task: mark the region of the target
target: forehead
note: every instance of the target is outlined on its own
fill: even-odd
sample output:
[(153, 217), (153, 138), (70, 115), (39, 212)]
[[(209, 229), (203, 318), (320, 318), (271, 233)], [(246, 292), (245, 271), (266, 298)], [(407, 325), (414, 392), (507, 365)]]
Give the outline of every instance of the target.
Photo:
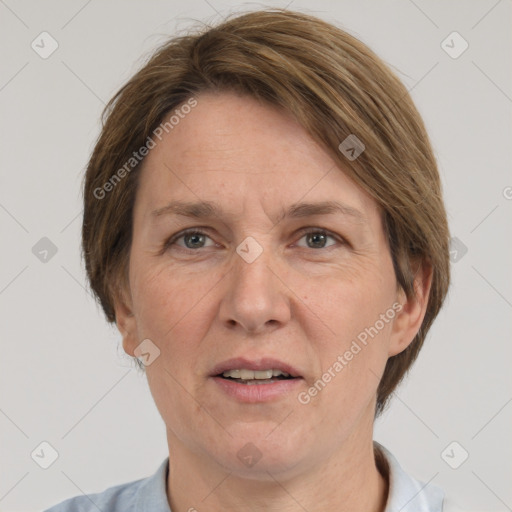
[(350, 179), (324, 149), (287, 113), (273, 106), (262, 103), (253, 98), (232, 93), (202, 93), (196, 97), (197, 105), (166, 133), (145, 158), (137, 198), (152, 206), (151, 211), (163, 207), (170, 201), (209, 202), (221, 203), (236, 216), (259, 206), (276, 215), (282, 213), (283, 205), (297, 204), (301, 200), (310, 203), (316, 201), (337, 201), (370, 214), (377, 214), (378, 208), (373, 199)]

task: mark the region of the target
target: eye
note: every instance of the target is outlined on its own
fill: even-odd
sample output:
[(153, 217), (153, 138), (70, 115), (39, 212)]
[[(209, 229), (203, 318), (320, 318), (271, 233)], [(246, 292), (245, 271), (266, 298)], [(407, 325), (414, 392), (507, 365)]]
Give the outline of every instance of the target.
[[(215, 242), (205, 233), (196, 229), (189, 230), (183, 231), (175, 235), (169, 240), (166, 242), (165, 247), (168, 248), (173, 245), (177, 245), (177, 246), (182, 248), (191, 250), (200, 249), (204, 247), (215, 245)], [(207, 240), (210, 240), (211, 244), (207, 245)]]
[[(302, 235), (301, 240), (306, 239), (306, 248), (318, 249), (322, 249), (334, 245), (338, 242), (337, 237), (331, 234), (327, 231), (322, 229), (306, 229), (302, 231), (303, 237)], [(335, 241), (329, 244), (328, 243), (328, 239)], [(304, 245), (296, 244), (300, 247), (304, 247)]]
[[(196, 251), (208, 247), (213, 247), (217, 245), (205, 232), (195, 228), (180, 232), (171, 237), (165, 244), (165, 250), (175, 246), (184, 250)], [(299, 242), (294, 245), (299, 247), (313, 249), (324, 249), (343, 242), (339, 237), (326, 230), (317, 228), (305, 228), (300, 232), (301, 236), (300, 240), (305, 240), (305, 244)]]

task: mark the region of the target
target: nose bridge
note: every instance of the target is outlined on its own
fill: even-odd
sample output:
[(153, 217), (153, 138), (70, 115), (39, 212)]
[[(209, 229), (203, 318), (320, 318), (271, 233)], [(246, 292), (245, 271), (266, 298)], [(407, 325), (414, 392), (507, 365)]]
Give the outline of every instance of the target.
[(270, 277), (272, 273), (269, 268), (272, 264), (271, 252), (269, 248), (264, 248), (251, 237), (249, 237), (237, 247), (233, 260), (233, 268), (236, 291), (241, 294), (244, 299), (246, 291), (251, 292), (254, 297), (267, 295), (272, 291), (268, 288), (272, 286)]
[(223, 321), (231, 325), (237, 325), (248, 331), (259, 331), (270, 326), (284, 323), (290, 319), (290, 310), (287, 296), (284, 288), (271, 269), (276, 266), (276, 260), (269, 245), (265, 246), (253, 237), (248, 237), (239, 244), (233, 256), (231, 274), (227, 284), (229, 288), (222, 301), (220, 312)]

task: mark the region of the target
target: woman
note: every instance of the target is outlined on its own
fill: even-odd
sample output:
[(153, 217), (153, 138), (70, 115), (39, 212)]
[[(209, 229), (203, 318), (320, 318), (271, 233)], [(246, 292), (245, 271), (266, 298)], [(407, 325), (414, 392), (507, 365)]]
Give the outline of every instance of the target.
[(425, 485), (405, 473), (389, 451), (372, 440), (374, 421), (413, 362), (446, 296), (449, 282), (449, 233), (437, 167), (424, 126), (404, 86), (372, 51), (347, 33), (314, 17), (284, 10), (247, 13), (203, 32), (171, 40), (118, 92), (106, 108), (104, 126), (87, 169), (84, 194), (83, 247), (89, 280), (110, 322), (118, 324), (125, 350), (145, 369), (154, 400), (166, 425), (169, 455), (152, 477), (66, 501), (50, 511), (93, 510), (112, 511), (323, 510), (333, 506), (337, 511), (444, 511), (442, 490), (431, 484)]

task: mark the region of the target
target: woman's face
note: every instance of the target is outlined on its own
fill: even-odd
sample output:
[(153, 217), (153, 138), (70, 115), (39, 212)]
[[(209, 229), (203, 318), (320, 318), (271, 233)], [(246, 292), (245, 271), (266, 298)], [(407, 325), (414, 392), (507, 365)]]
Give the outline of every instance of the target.
[[(376, 202), (345, 175), (329, 156), (292, 118), (251, 98), (227, 93), (203, 93), (197, 97), (197, 105), (149, 152), (141, 174), (134, 211), (134, 223), (129, 272), (129, 298), (116, 306), (118, 323), (128, 354), (143, 355), (150, 389), (167, 427), (170, 449), (232, 472), (264, 479), (267, 471), (284, 474), (307, 469), (371, 439), (376, 391), (388, 357), (403, 350), (413, 338), (420, 325), (425, 310), (406, 303), (402, 292), (398, 292), (392, 262)], [(284, 378), (279, 372), (289, 373), (293, 378)]]

